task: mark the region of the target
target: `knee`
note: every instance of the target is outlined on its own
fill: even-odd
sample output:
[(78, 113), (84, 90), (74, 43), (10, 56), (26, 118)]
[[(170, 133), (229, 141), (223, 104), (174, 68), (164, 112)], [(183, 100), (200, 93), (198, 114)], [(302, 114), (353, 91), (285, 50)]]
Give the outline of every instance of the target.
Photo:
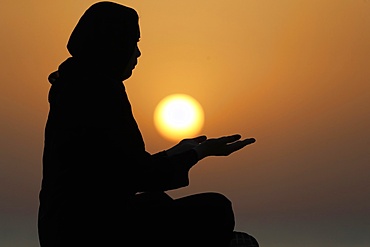
[(207, 201), (212, 203), (213, 205), (217, 205), (221, 207), (223, 207), (227, 209), (232, 209), (232, 204), (231, 200), (224, 195), (220, 193), (214, 192), (207, 192), (209, 193), (205, 193), (207, 198)]
[(220, 193), (214, 192), (208, 192), (210, 193), (206, 193), (207, 201), (208, 205), (212, 205), (212, 207), (215, 211), (213, 212), (219, 216), (224, 215), (224, 220), (228, 221), (230, 223), (229, 224), (233, 225), (234, 223), (234, 216), (232, 204), (231, 200), (224, 195)]
[(218, 233), (226, 238), (228, 242), (232, 237), (232, 233), (234, 229), (235, 225), (235, 219), (231, 200), (224, 195), (219, 193), (207, 193), (207, 199), (209, 207), (208, 206), (209, 222), (212, 226), (208, 226), (212, 231), (214, 233)]

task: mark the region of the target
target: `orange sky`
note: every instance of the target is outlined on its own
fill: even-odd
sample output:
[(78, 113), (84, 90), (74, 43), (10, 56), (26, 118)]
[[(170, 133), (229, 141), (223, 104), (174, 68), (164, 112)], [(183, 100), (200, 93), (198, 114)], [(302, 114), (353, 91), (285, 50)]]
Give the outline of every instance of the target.
[[(161, 99), (172, 93), (187, 93), (202, 103), (205, 114), (204, 133), (210, 137), (238, 133), (245, 137), (256, 137), (256, 143), (226, 158), (207, 158), (191, 170), (190, 187), (170, 192), (175, 197), (208, 190), (224, 192), (234, 203), (238, 229), (255, 234), (262, 246), (337, 246), (370, 246), (370, 240), (370, 189), (369, 183), (370, 159), (370, 2), (366, 0), (244, 0), (173, 1), (167, 0), (145, 1), (117, 1), (135, 8), (139, 12), (142, 37), (139, 44), (142, 54), (132, 77), (125, 82), (134, 113), (144, 137), (148, 151), (157, 152), (174, 145), (161, 137), (154, 127), (153, 118), (154, 109)], [(2, 42), (0, 48), (0, 180), (0, 230), (0, 246), (38, 246), (35, 224), (38, 203), (37, 199), (41, 178), (41, 161), (44, 126), (48, 110), (47, 95), (49, 88), (47, 77), (68, 55), (66, 43), (73, 28), (82, 14), (94, 1), (16, 1), (4, 0), (0, 12), (0, 33)], [(348, 238), (357, 240), (356, 244), (346, 242)]]

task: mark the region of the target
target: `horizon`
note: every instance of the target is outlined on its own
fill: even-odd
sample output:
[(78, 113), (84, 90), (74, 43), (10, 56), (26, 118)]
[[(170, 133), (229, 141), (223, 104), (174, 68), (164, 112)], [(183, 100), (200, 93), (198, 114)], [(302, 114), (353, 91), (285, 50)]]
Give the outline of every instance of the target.
[[(175, 2), (168, 0), (148, 2), (129, 0), (115, 2), (132, 7), (138, 12), (141, 31), (139, 46), (142, 54), (132, 76), (124, 84), (148, 152), (153, 153), (170, 148), (175, 143), (166, 139), (157, 131), (153, 118), (156, 106), (165, 96), (177, 93), (186, 94), (198, 100), (204, 111), (204, 122), (201, 132), (210, 138), (237, 133), (243, 138), (254, 137), (257, 142), (227, 157), (210, 157), (193, 167), (190, 173), (190, 186), (168, 193), (175, 197), (206, 191), (216, 191), (225, 194), (233, 203), (236, 219), (236, 230), (247, 232), (256, 238), (261, 246), (288, 247), (298, 246), (313, 247), (366, 247), (370, 245), (370, 191), (368, 177), (370, 170), (370, 45), (370, 2), (362, 0), (240, 1), (199, 1)], [(0, 164), (2, 185), (0, 189), (0, 246), (38, 246), (36, 221), (42, 169), (41, 162), (45, 124), (49, 106), (47, 100), (50, 85), (46, 78), (69, 56), (66, 43), (75, 25), (85, 10), (96, 1), (41, 1), (5, 1), (1, 10), (0, 32), (3, 39), (1, 48), (0, 99)]]

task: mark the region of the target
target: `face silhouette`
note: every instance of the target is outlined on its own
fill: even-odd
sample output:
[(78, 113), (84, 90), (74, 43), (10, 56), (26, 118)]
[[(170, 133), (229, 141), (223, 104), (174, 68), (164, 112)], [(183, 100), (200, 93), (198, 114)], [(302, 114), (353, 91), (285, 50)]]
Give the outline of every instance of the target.
[(130, 77), (132, 74), (133, 69), (134, 69), (138, 62), (138, 58), (142, 55), (141, 54), (140, 50), (137, 43), (135, 47), (135, 48), (131, 57), (125, 69), (125, 77), (126, 79)]
[(132, 56), (128, 64), (128, 66), (131, 71), (134, 69), (138, 62), (138, 58), (142, 55), (141, 54), (140, 50), (137, 43), (136, 46)]

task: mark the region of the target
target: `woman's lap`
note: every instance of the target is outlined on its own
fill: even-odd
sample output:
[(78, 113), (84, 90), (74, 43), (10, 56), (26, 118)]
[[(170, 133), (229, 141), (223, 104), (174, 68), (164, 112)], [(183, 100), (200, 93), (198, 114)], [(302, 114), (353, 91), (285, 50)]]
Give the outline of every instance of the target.
[(173, 199), (164, 193), (143, 194), (138, 196), (134, 205), (135, 216), (133, 230), (134, 228), (134, 236), (143, 241), (149, 243), (157, 242), (162, 246), (167, 244), (173, 246), (175, 242), (177, 247), (182, 244), (185, 245), (196, 244), (210, 246), (228, 246), (227, 244), (231, 239), (234, 226), (234, 217), (231, 203), (224, 195), (217, 193), (210, 192), (208, 193), (201, 193), (183, 197), (181, 198)]

